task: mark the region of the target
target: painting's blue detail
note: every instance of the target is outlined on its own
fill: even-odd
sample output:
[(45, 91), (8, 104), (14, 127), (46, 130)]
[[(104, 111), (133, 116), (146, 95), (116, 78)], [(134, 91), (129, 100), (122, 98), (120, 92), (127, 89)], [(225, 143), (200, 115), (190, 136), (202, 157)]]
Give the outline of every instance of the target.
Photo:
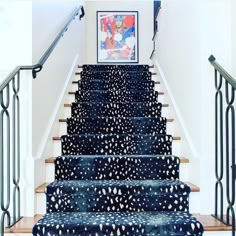
[(190, 187), (179, 180), (179, 171), (180, 159), (172, 155), (172, 136), (167, 134), (166, 129), (167, 118), (161, 116), (162, 104), (158, 102), (158, 92), (154, 91), (154, 85), (147, 65), (85, 65), (81, 74), (81, 79), (78, 83), (79, 89), (75, 94), (75, 100), (71, 108), (71, 117), (67, 119), (67, 134), (61, 137), (62, 149), (62, 155), (55, 159), (55, 181), (47, 186), (46, 190), (47, 208), (47, 214), (33, 227), (33, 236), (53, 235), (115, 236), (152, 236), (201, 236), (203, 232), (202, 224), (189, 214), (189, 201)]

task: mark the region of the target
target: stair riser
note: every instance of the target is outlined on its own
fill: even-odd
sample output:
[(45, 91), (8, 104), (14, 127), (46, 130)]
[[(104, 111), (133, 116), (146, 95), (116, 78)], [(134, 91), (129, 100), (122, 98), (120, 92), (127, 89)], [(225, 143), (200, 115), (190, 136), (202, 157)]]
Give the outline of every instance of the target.
[(73, 103), (71, 109), (71, 113), (72, 117), (160, 117), (161, 115), (162, 104), (160, 103), (147, 103), (149, 104), (143, 103), (97, 103)]
[(81, 80), (123, 80), (121, 79), (130, 80), (141, 80), (139, 79), (146, 80), (151, 80), (152, 75), (151, 72), (145, 72), (147, 71), (141, 72), (127, 72), (123, 73), (115, 71), (107, 71), (99, 72), (101, 71), (91, 72), (86, 72), (82, 71), (80, 76)]
[(155, 179), (169, 179), (173, 180), (179, 178), (179, 159), (172, 157), (166, 157), (165, 159), (157, 157), (144, 157), (146, 156), (138, 157), (131, 157), (127, 156), (117, 157), (107, 156), (109, 157), (80, 157), (76, 158), (67, 156), (66, 157), (62, 156), (57, 158), (55, 162), (55, 176), (56, 180), (102, 180), (100, 179), (109, 180), (121, 180), (132, 179), (136, 180)]
[(154, 81), (126, 81), (122, 83), (120, 82), (101, 81), (97, 80), (90, 80), (92, 81), (86, 80), (88, 81), (78, 81), (78, 90), (149, 90), (153, 91), (154, 87), (155, 86)]
[[(199, 213), (200, 211), (200, 203), (199, 201), (200, 197), (200, 193), (198, 192), (191, 192), (189, 196), (189, 212), (193, 213)], [(36, 214), (45, 214), (46, 212), (46, 197), (45, 193), (37, 193), (36, 196)]]
[(131, 92), (109, 91), (100, 91), (102, 92), (96, 91), (81, 91), (81, 90), (76, 92), (75, 97), (75, 101), (78, 102), (109, 102), (113, 103), (124, 102), (157, 102), (158, 100), (158, 94), (157, 92), (153, 92), (151, 93), (146, 91), (146, 92), (143, 91), (138, 93), (137, 91)]
[(46, 197), (45, 193), (37, 193), (36, 196), (36, 213), (39, 214), (45, 214), (46, 212)]
[[(173, 153), (177, 156), (179, 156), (183, 155), (183, 152), (181, 152), (182, 141), (173, 141), (172, 144), (172, 153)], [(61, 143), (60, 141), (53, 141), (53, 149), (51, 155), (51, 156), (55, 156), (56, 157), (61, 155), (62, 154), (62, 150)]]
[(172, 136), (167, 135), (149, 136), (120, 135), (103, 136), (93, 135), (78, 135), (74, 136), (73, 135), (69, 136), (62, 136), (62, 155), (94, 155), (98, 154), (105, 155), (163, 155), (172, 155)]
[[(74, 195), (71, 194), (69, 195), (54, 196), (56, 195), (47, 195), (47, 213), (56, 212), (106, 212), (104, 211), (113, 212), (126, 212), (159, 211), (183, 211), (188, 212), (189, 204), (189, 199), (187, 195), (176, 194), (149, 195), (145, 194), (133, 195), (123, 193), (122, 195), (103, 195), (103, 193), (96, 193), (91, 190), (86, 194)], [(108, 192), (108, 189), (102, 189), (107, 192)], [(82, 192), (79, 189), (78, 192)]]
[(147, 119), (143, 118), (137, 119), (130, 118), (123, 119), (125, 118), (109, 118), (105, 119), (87, 118), (83, 118), (79, 119), (67, 119), (67, 133), (70, 134), (151, 134), (155, 135), (160, 134), (166, 134), (166, 119), (159, 118), (153, 119)]

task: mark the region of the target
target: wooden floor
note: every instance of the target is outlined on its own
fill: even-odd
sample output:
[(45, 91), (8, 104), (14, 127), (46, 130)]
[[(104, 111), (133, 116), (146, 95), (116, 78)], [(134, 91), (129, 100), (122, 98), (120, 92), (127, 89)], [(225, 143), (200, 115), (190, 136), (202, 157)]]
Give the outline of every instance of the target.
[[(230, 231), (231, 229), (231, 227), (225, 225), (211, 216), (209, 215), (203, 215), (195, 214), (194, 216), (203, 224), (205, 232), (206, 231)], [(5, 233), (31, 233), (32, 231), (33, 225), (43, 216), (41, 215), (37, 215), (34, 217), (25, 217), (16, 224), (16, 225), (9, 229), (5, 229)]]

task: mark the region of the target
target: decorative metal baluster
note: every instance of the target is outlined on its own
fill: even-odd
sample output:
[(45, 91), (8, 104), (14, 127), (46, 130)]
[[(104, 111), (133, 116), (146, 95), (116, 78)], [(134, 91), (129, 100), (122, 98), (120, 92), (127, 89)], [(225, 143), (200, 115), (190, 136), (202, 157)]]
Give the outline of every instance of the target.
[[(233, 224), (232, 225), (232, 235), (235, 236), (235, 214), (234, 210), (235, 198), (235, 172), (234, 168), (235, 164), (235, 109), (233, 105), (234, 104), (235, 94), (235, 89), (226, 81), (225, 80), (226, 100), (227, 106), (225, 115), (226, 121), (226, 185), (227, 203), (228, 203), (226, 215), (226, 223), (229, 225)], [(231, 89), (231, 97), (229, 94), (229, 85)], [(231, 128), (229, 124), (231, 118)], [(230, 218), (230, 217), (232, 217), (232, 224)], [(231, 135), (230, 137), (230, 133), (231, 131)], [(231, 148), (230, 150), (230, 146), (231, 144)]]
[[(11, 222), (9, 209), (10, 203), (10, 116), (8, 110), (10, 102), (9, 85), (9, 83), (4, 89), (0, 91), (0, 102), (1, 106), (0, 121), (0, 170), (1, 174), (0, 187), (0, 201), (2, 214), (1, 215), (1, 235), (5, 234), (4, 233), (4, 229), (5, 217), (7, 217), (7, 226), (10, 226)], [(5, 92), (6, 101), (4, 103), (4, 97), (3, 93)], [(6, 198), (5, 200), (5, 196), (6, 194)], [(5, 121), (6, 118), (6, 122), (3, 121)], [(5, 119), (4, 118), (5, 115)]]
[(20, 189), (19, 185), (20, 179), (20, 106), (19, 93), (18, 95), (20, 88), (20, 71), (16, 74), (18, 75), (13, 78), (12, 84), (13, 94), (13, 102), (12, 113), (13, 117), (12, 134), (12, 151), (13, 155), (12, 155), (13, 177), (13, 220), (14, 222), (18, 221), (21, 217), (20, 212)]
[[(223, 97), (221, 89), (222, 89), (222, 78), (221, 74), (218, 83), (218, 73), (216, 69), (215, 72), (215, 85), (217, 92), (216, 90), (215, 99), (215, 151), (215, 172), (216, 176), (215, 195), (215, 217), (216, 217), (223, 221), (223, 185), (222, 181), (223, 177), (223, 166), (224, 168), (223, 159)], [(220, 203), (220, 216), (218, 213), (218, 203)], [(220, 163), (220, 172), (219, 169), (219, 161)], [(219, 190), (220, 192), (220, 197), (219, 194)]]

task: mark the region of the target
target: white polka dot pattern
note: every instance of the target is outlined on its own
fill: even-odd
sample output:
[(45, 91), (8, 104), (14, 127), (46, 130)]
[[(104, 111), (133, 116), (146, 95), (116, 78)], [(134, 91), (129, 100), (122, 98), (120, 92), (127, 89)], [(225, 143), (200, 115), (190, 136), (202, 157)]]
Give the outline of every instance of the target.
[(85, 155), (87, 156), (60, 156), (56, 158), (55, 163), (55, 179), (58, 180), (127, 180), (143, 180), (147, 179), (151, 180), (160, 179), (168, 179), (175, 180), (179, 178), (179, 165), (180, 161), (178, 157), (174, 156), (162, 156), (148, 155), (136, 156), (132, 155), (128, 156), (105, 156), (99, 155), (91, 156)]
[(66, 235), (89, 236), (166, 236), (201, 236), (203, 232), (203, 227), (196, 219), (189, 214), (184, 212), (168, 212), (102, 212), (59, 213), (46, 214), (35, 226), (33, 230), (33, 235), (42, 235), (43, 230), (46, 236)]
[(72, 106), (71, 111), (72, 117), (159, 117), (161, 116), (161, 112), (162, 104), (157, 102), (153, 103), (132, 102), (128, 103), (111, 103), (85, 102), (81, 102), (79, 103), (72, 103)]
[(87, 133), (94, 134), (150, 134), (155, 135), (162, 134), (166, 134), (166, 118), (160, 117), (155, 118), (149, 117), (103, 117), (99, 118), (93, 117), (84, 117), (80, 118), (75, 117), (67, 118), (67, 133), (70, 134), (89, 134)]
[(78, 102), (99, 102), (103, 103), (106, 102), (115, 103), (140, 102), (157, 102), (158, 100), (158, 93), (157, 91), (137, 90), (128, 90), (130, 91), (124, 90), (80, 90), (75, 93), (75, 101)]
[(146, 155), (150, 154), (151, 155), (159, 154), (160, 155), (172, 155), (172, 136), (168, 135), (125, 135), (121, 134), (113, 135), (95, 135), (90, 134), (86, 135), (65, 135), (61, 137), (62, 145), (62, 155), (99, 155), (97, 154), (105, 155), (127, 155), (131, 154)]
[(76, 103), (72, 104), (72, 117), (67, 119), (67, 128), (68, 134), (61, 137), (62, 147), (62, 155), (55, 159), (55, 181), (47, 186), (46, 190), (47, 208), (47, 214), (33, 227), (33, 236), (56, 236), (60, 235), (75, 236), (129, 236), (201, 236), (203, 232), (202, 224), (189, 214), (189, 199), (190, 187), (178, 180), (180, 159), (172, 155), (172, 136), (166, 134), (166, 118), (161, 117), (162, 104), (158, 102), (158, 93), (153, 90), (154, 85), (147, 65), (83, 65), (82, 79), (78, 82), (79, 90), (75, 93)]

